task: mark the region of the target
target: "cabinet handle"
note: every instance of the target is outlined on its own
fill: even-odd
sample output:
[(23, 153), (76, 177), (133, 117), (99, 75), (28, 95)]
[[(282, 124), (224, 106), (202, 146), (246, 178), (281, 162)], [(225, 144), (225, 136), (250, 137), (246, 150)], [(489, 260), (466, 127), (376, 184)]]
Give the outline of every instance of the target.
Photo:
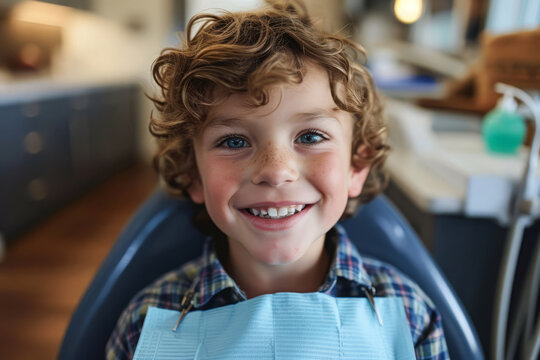
[(35, 178), (28, 183), (27, 188), (27, 194), (30, 199), (34, 201), (40, 201), (45, 200), (48, 196), (49, 191), (47, 183), (41, 178)]
[(84, 95), (83, 96), (79, 96), (73, 99), (72, 102), (72, 108), (75, 110), (84, 110), (88, 108), (90, 100), (88, 96)]
[(27, 134), (24, 139), (24, 147), (27, 153), (32, 154), (37, 154), (41, 152), (43, 148), (43, 141), (41, 136), (38, 132), (34, 131), (32, 131)]
[(40, 112), (40, 108), (39, 103), (29, 103), (22, 105), (21, 111), (25, 117), (29, 118), (33, 118), (38, 116)]

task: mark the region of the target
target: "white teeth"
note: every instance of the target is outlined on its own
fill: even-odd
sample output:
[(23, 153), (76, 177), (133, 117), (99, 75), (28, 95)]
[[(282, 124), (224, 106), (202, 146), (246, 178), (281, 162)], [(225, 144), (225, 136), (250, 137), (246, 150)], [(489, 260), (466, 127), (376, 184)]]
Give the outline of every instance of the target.
[(268, 218), (277, 219), (290, 216), (295, 214), (301, 211), (305, 208), (305, 205), (292, 205), (287, 207), (273, 208), (271, 207), (267, 209), (263, 209), (259, 208), (260, 209), (250, 208), (248, 209), (251, 214), (263, 218)]

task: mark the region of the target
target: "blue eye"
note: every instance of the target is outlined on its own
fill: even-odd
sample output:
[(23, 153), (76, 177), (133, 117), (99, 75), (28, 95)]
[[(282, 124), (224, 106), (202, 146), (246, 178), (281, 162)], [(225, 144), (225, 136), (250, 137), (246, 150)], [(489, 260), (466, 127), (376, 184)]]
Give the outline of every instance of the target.
[(226, 148), (238, 149), (248, 146), (248, 142), (244, 139), (240, 137), (235, 136), (225, 139), (222, 143)]
[(320, 134), (315, 132), (309, 132), (302, 134), (296, 141), (296, 142), (304, 144), (316, 144), (326, 139)]

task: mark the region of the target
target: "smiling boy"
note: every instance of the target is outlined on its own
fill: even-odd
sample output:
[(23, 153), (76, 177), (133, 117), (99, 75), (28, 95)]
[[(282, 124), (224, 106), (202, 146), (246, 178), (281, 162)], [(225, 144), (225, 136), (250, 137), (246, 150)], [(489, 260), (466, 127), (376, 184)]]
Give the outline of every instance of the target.
[[(260, 12), (200, 15), (189, 21), (184, 48), (165, 50), (154, 65), (154, 77), (162, 89), (162, 98), (154, 100), (161, 118), (152, 119), (151, 130), (160, 143), (155, 165), (173, 194), (187, 196), (195, 203), (202, 204), (219, 234), (207, 242), (201, 258), (164, 276), (137, 295), (122, 315), (107, 345), (107, 359), (132, 359), (148, 306), (180, 310), (182, 299), (190, 288), (194, 290), (193, 310), (209, 310), (249, 301), (268, 294), (293, 293), (317, 293), (334, 298), (371, 296), (399, 298), (406, 316), (404, 323), (410, 333), (417, 359), (448, 359), (440, 317), (432, 303), (416, 285), (389, 265), (360, 256), (337, 221), (353, 211), (359, 201), (367, 201), (381, 191), (382, 183), (378, 170), (384, 162), (388, 149), (378, 98), (367, 70), (354, 62), (354, 53), (362, 51), (357, 45), (342, 37), (323, 33), (314, 27), (301, 4), (276, 3)], [(193, 23), (203, 24), (192, 38)]]
[(359, 195), (368, 172), (369, 165), (354, 167), (350, 163), (353, 126), (353, 116), (337, 108), (332, 99), (327, 73), (317, 65), (306, 63), (302, 82), (297, 85), (276, 85), (270, 88), (268, 104), (256, 107), (250, 106), (250, 98), (244, 94), (234, 94), (211, 109), (203, 128), (194, 140), (194, 146), (199, 176), (188, 190), (192, 200), (197, 203), (204, 203), (212, 220), (228, 237), (229, 252), (227, 262), (229, 273), (248, 298), (267, 293), (293, 291), (316, 291), (323, 282), (329, 263), (328, 254), (323, 250), (325, 235), (338, 221), (345, 208), (348, 198)]

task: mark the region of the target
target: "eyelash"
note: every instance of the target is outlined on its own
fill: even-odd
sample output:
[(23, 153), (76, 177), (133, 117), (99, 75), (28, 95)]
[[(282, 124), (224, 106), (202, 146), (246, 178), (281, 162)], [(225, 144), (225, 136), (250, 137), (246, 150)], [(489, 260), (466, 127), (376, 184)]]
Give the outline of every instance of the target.
[[(243, 135), (237, 134), (229, 134), (219, 139), (216, 143), (216, 147), (223, 147), (232, 150), (240, 150), (246, 147), (250, 147), (251, 146), (249, 142)], [(322, 138), (322, 140), (316, 142), (310, 143), (300, 143), (304, 145), (311, 146), (321, 143), (329, 139), (326, 134), (316, 129), (308, 129), (303, 132), (295, 139), (294, 143), (299, 143), (298, 141), (302, 136), (309, 135), (314, 135), (318, 136)], [(243, 146), (238, 148), (227, 146), (227, 141), (235, 138), (243, 140), (249, 146)]]
[(240, 139), (244, 141), (249, 145), (249, 141), (243, 136), (239, 134), (229, 134), (219, 139), (216, 144), (216, 147), (222, 147), (233, 150), (239, 150), (245, 147), (233, 148), (235, 147), (226, 146), (226, 142), (229, 140), (237, 138), (238, 139)]
[(310, 135), (314, 135), (318, 136), (322, 138), (322, 139), (323, 140), (312, 143), (303, 143), (303, 145), (312, 146), (320, 143), (325, 141), (329, 139), (327, 135), (321, 131), (320, 131), (316, 129), (307, 129), (299, 135), (295, 141), (295, 144), (302, 136), (310, 134)]

